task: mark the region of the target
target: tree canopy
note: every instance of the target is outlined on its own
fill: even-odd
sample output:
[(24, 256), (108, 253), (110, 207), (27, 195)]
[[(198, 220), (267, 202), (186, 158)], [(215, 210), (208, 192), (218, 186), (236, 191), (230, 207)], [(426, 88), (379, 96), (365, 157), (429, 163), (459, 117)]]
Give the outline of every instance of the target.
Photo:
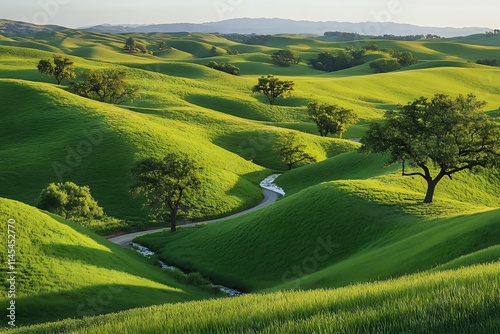
[[(427, 192), (423, 203), (432, 203), (436, 185), (445, 177), (452, 179), (452, 174), (465, 170), (474, 172), (480, 167), (491, 168), (500, 167), (500, 128), (499, 124), (480, 111), (486, 103), (478, 100), (472, 93), (466, 96), (460, 95), (455, 98), (441, 94), (436, 94), (432, 99), (421, 97), (393, 111), (388, 111), (385, 116), (386, 123), (374, 123), (362, 139), (362, 152), (390, 153), (389, 163), (401, 161), (403, 165), (402, 176), (419, 176), (425, 179), (427, 183)], [(414, 168), (420, 168), (421, 172), (406, 172), (406, 161)]]
[(287, 67), (291, 65), (292, 64), (299, 64), (301, 60), (300, 56), (295, 51), (288, 49), (286, 50), (280, 50), (274, 53), (273, 53), (271, 57), (273, 62), (277, 65), (283, 67)]
[(124, 51), (128, 53), (136, 53), (138, 52), (146, 54), (150, 52), (147, 47), (143, 44), (137, 42), (134, 37), (128, 37), (123, 48)]
[(140, 194), (145, 196), (147, 200), (147, 205), (151, 210), (151, 214), (152, 218), (158, 221), (169, 222), (172, 232), (176, 232), (176, 224), (177, 216), (180, 211), (189, 211), (189, 203), (194, 201), (197, 196), (196, 192), (199, 188), (201, 184), (199, 173), (201, 169), (193, 160), (178, 154), (170, 153), (162, 159), (150, 158), (145, 159), (135, 164), (131, 171), (134, 179), (134, 183), (131, 187), (131, 191), (136, 194)]
[(217, 56), (218, 54), (218, 50), (216, 46), (212, 46), (212, 47), (209, 51), (209, 55), (212, 56)]
[(497, 67), (500, 66), (500, 59), (480, 59), (475, 62), (478, 64), (484, 65)]
[(237, 67), (231, 64), (227, 64), (223, 63), (219, 64), (218, 63), (214, 61), (210, 61), (206, 66), (213, 69), (227, 73), (232, 75), (239, 76), (240, 74), (240, 68)]
[(81, 96), (98, 100), (102, 102), (107, 102), (113, 104), (118, 104), (122, 103), (127, 99), (133, 101), (140, 97), (138, 93), (138, 88), (132, 86), (126, 82), (126, 72), (113, 69), (109, 70), (87, 70), (82, 73), (82, 81), (78, 83), (71, 83), (69, 89), (72, 92)]
[(42, 191), (38, 199), (37, 207), (59, 215), (65, 217), (66, 219), (85, 220), (90, 220), (94, 218), (99, 218), (104, 215), (104, 211), (92, 197), (88, 186), (79, 186), (72, 182), (67, 182), (63, 183), (52, 183)]
[(135, 52), (137, 44), (136, 40), (132, 37), (127, 38), (127, 39), (123, 48), (125, 51), (130, 52), (130, 53)]
[(357, 123), (358, 117), (353, 110), (340, 107), (337, 105), (320, 104), (315, 102), (308, 105), (308, 113), (311, 119), (316, 123), (320, 136), (325, 137), (329, 135), (329, 134), (342, 136), (343, 132), (345, 132), (347, 128)]
[(274, 105), (277, 98), (281, 97), (285, 97), (291, 94), (294, 88), (294, 81), (283, 81), (277, 78), (272, 75), (266, 75), (268, 76), (263, 76), (258, 79), (258, 84), (253, 87), (253, 92), (259, 92), (264, 94), (268, 99), (270, 104)]
[(306, 152), (307, 147), (299, 137), (294, 133), (289, 133), (283, 137), (275, 144), (274, 151), (280, 156), (282, 161), (286, 164), (289, 170), (296, 166), (305, 165), (310, 164), (316, 162), (316, 158), (315, 158)]
[(370, 63), (370, 68), (374, 70), (375, 73), (386, 73), (395, 71), (401, 69), (401, 64), (395, 59), (378, 59), (371, 62)]
[(401, 52), (395, 52), (394, 56), (402, 67), (407, 67), (418, 63), (419, 61), (411, 52), (407, 51), (403, 51)]
[(392, 57), (389, 59), (377, 59), (371, 62), (370, 63), (370, 68), (374, 70), (375, 73), (386, 73), (398, 70), (403, 67), (407, 67), (418, 63), (419, 61), (411, 52), (407, 51), (396, 51), (390, 48), (380, 50), (390, 55)]
[(311, 59), (307, 62), (315, 69), (324, 71), (329, 72), (337, 71), (349, 68), (360, 65), (364, 63), (364, 56), (367, 50), (363, 49), (356, 49), (349, 47), (344, 50), (336, 52), (335, 54), (328, 52), (321, 52), (315, 59)]
[(68, 58), (62, 57), (54, 54), (52, 63), (50, 59), (46, 60), (40, 60), (37, 66), (38, 69), (41, 74), (52, 76), (56, 79), (58, 85), (60, 85), (63, 79), (72, 79), (77, 77), (74, 70), (74, 63)]

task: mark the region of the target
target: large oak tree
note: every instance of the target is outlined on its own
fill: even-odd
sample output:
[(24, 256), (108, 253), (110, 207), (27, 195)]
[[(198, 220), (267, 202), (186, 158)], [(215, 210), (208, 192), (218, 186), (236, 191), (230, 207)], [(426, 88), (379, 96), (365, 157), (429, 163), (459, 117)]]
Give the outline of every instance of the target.
[(58, 85), (60, 85), (63, 79), (71, 79), (76, 78), (74, 63), (69, 58), (61, 57), (63, 56), (53, 55), (53, 62), (50, 61), (50, 59), (44, 60), (40, 60), (37, 66), (38, 69), (41, 74), (52, 76), (56, 79)]
[(96, 99), (102, 102), (107, 102), (113, 104), (121, 104), (127, 99), (133, 102), (135, 99), (139, 98), (138, 88), (131, 85), (126, 81), (126, 72), (113, 69), (108, 69), (106, 70), (87, 70), (82, 73), (82, 81), (78, 83), (73, 82), (70, 84), (69, 91), (84, 97)]
[(276, 153), (280, 156), (282, 161), (286, 164), (289, 170), (296, 166), (306, 165), (317, 162), (315, 157), (306, 152), (307, 147), (303, 141), (294, 133), (289, 133), (281, 138), (275, 145), (274, 149)]
[(320, 104), (315, 102), (308, 105), (308, 113), (311, 119), (316, 123), (320, 136), (325, 137), (330, 134), (337, 135), (342, 138), (343, 133), (351, 126), (358, 122), (358, 117), (353, 110), (340, 107), (337, 105)]
[(253, 87), (253, 92), (259, 92), (264, 94), (268, 99), (270, 104), (273, 105), (278, 97), (285, 97), (291, 94), (294, 88), (294, 81), (283, 81), (277, 78), (272, 75), (266, 75), (268, 76), (263, 76), (258, 79), (258, 84)]
[(187, 203), (194, 200), (201, 183), (199, 175), (200, 168), (190, 159), (177, 154), (171, 153), (166, 156), (162, 159), (148, 158), (138, 162), (132, 169), (132, 175), (134, 179), (134, 183), (131, 187), (131, 191), (137, 194), (141, 194), (145, 196), (147, 200), (147, 205), (150, 207), (153, 218), (160, 221), (169, 222), (172, 233), (176, 231), (176, 222), (177, 216), (180, 211), (189, 209)]
[[(421, 97), (393, 111), (388, 111), (385, 116), (386, 122), (373, 124), (361, 141), (363, 145), (361, 150), (367, 152), (390, 153), (389, 163), (401, 161), (403, 166), (402, 176), (421, 176), (427, 183), (427, 190), (424, 203), (432, 203), (436, 185), (445, 177), (452, 179), (453, 174), (464, 170), (475, 171), (480, 167), (491, 168), (500, 166), (500, 125), (481, 111), (485, 103), (471, 94), (467, 96), (460, 95), (455, 98), (441, 94), (436, 94), (432, 99)], [(417, 172), (406, 172), (406, 162), (421, 170)]]
[(289, 49), (285, 50), (280, 50), (274, 53), (273, 53), (271, 57), (273, 62), (277, 65), (281, 67), (287, 67), (293, 64), (298, 64), (302, 61), (301, 60), (300, 56), (294, 51)]

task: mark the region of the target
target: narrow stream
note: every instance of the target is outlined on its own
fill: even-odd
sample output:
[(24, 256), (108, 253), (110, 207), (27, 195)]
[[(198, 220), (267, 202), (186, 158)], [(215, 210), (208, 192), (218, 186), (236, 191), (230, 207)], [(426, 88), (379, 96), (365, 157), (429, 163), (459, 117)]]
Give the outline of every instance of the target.
[(260, 183), (260, 186), (265, 189), (267, 189), (282, 195), (283, 196), (285, 196), (285, 193), (283, 189), (274, 183), (275, 181), (281, 174), (274, 174), (269, 176)]
[[(260, 186), (265, 189), (267, 189), (282, 195), (282, 196), (286, 195), (283, 189), (273, 182), (282, 174), (274, 174), (269, 176), (260, 183)], [(219, 289), (222, 292), (232, 297), (240, 296), (244, 294), (240, 291), (223, 286), (211, 283), (207, 286)], [(128, 245), (138, 252), (147, 257), (155, 256), (155, 253), (146, 247), (138, 243), (130, 242)], [(168, 264), (160, 260), (159, 263), (162, 269), (167, 270), (178, 270), (185, 275), (187, 274), (179, 268)]]
[[(217, 285), (210, 282), (209, 286), (218, 289), (229, 296), (234, 297), (240, 296), (245, 294), (241, 292), (221, 285)], [(129, 245), (135, 250), (146, 257), (150, 257), (156, 254), (146, 247), (138, 243), (130, 242)], [(167, 270), (178, 270), (184, 273), (181, 269), (174, 266), (169, 265), (164, 262), (160, 260), (159, 263), (162, 269)]]

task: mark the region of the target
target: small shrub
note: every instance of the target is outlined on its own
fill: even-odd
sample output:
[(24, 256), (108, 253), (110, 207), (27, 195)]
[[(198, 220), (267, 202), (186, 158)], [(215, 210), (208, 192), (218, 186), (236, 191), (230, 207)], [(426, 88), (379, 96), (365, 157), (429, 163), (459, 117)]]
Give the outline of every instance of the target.
[(494, 66), (496, 67), (500, 66), (500, 62), (499, 59), (481, 59), (476, 61), (477, 65), (478, 64), (490, 66)]

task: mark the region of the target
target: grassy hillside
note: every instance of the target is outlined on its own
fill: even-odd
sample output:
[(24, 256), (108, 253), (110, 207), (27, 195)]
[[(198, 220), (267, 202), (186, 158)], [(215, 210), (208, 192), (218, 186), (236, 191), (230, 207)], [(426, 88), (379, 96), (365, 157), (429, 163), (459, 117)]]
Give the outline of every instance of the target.
[[(47, 214), (27, 205), (14, 201), (0, 198), (0, 219), (3, 223), (1, 229), (3, 235), (7, 236), (7, 220), (15, 219), (16, 267), (16, 322), (17, 326), (69, 318), (77, 318), (119, 311), (135, 307), (167, 303), (174, 303), (210, 297), (209, 293), (194, 287), (181, 284), (138, 254), (115, 245), (74, 223)], [(7, 252), (1, 252), (1, 271), (7, 273)], [(9, 301), (5, 292), (0, 298), (1, 309), (6, 309)], [(1, 247), (7, 249), (6, 238), (2, 238)], [(2, 286), (7, 288), (7, 280), (3, 281)]]
[(127, 311), (107, 316), (86, 319), (81, 321), (69, 320), (21, 329), (13, 333), (49, 333), (70, 331), (74, 333), (157, 333), (162, 332), (217, 333), (307, 333), (311, 332), (332, 333), (467, 333), (488, 334), (500, 331), (500, 311), (498, 303), (500, 264), (496, 263), (435, 273), (424, 273), (384, 282), (358, 285), (334, 290), (316, 290), (304, 292), (283, 292), (261, 295), (252, 295), (231, 299), (185, 303), (177, 305), (168, 305)]
[[(194, 219), (220, 216), (252, 206), (261, 199), (257, 184), (269, 171), (286, 169), (272, 150), (275, 140), (288, 129), (300, 132), (313, 155), (320, 160), (354, 149), (356, 144), (318, 137), (314, 124), (307, 119), (306, 104), (312, 101), (334, 103), (356, 110), (362, 122), (347, 131), (345, 138), (360, 138), (372, 120), (380, 119), (385, 111), (421, 95), (429, 96), (437, 92), (452, 94), (473, 92), (488, 102), (487, 111), (494, 112), (500, 104), (500, 69), (474, 65), (468, 62), (474, 57), (485, 58), (497, 51), (496, 47), (461, 44), (453, 40), (405, 42), (393, 41), (361, 41), (354, 43), (331, 43), (301, 36), (274, 36), (265, 46), (236, 43), (218, 36), (202, 34), (134, 34), (135, 39), (153, 49), (160, 40), (172, 48), (159, 57), (148, 55), (131, 55), (121, 52), (127, 36), (84, 32), (68, 30), (42, 33), (34, 37), (24, 36), (0, 41), (0, 78), (11, 78), (0, 83), (5, 94), (0, 97), (2, 105), (12, 106), (1, 113), (1, 132), (10, 134), (4, 143), (2, 175), (7, 185), (2, 188), (1, 195), (33, 204), (40, 190), (49, 183), (58, 180), (52, 164), (65, 161), (69, 151), (86, 140), (83, 131), (94, 131), (98, 126), (106, 130), (106, 139), (75, 167), (69, 167), (63, 178), (91, 186), (95, 196), (110, 214), (123, 218), (145, 217), (138, 200), (131, 198), (126, 189), (129, 179), (128, 171), (133, 162), (141, 157), (176, 151), (191, 155), (206, 167), (206, 180), (203, 194), (205, 201), (190, 217)], [(51, 83), (52, 79), (40, 75), (36, 70), (37, 60), (51, 57), (54, 52), (71, 55), (79, 73), (85, 69), (119, 68), (126, 71), (132, 83), (140, 87), (142, 98), (124, 108), (111, 106), (82, 99), (66, 93)], [(396, 73), (374, 75), (367, 65), (333, 73), (316, 71), (303, 64), (286, 68), (275, 67), (270, 60), (271, 53), (286, 46), (296, 49), (306, 59), (322, 51), (331, 51), (351, 45), (357, 47), (374, 42), (382, 47), (413, 51), (423, 62)], [(269, 106), (263, 96), (252, 94), (251, 89), (258, 77), (269, 72), (297, 82), (292, 98), (279, 100), (277, 106)], [(210, 61), (208, 50), (213, 46), (218, 47), (218, 54), (213, 60), (233, 63), (242, 69), (242, 77), (236, 77), (202, 66)], [(225, 48), (241, 51), (237, 56), (226, 56)], [(21, 96), (34, 96), (26, 100)]]
[[(168, 261), (185, 268), (201, 272), (225, 283), (250, 291), (272, 288), (317, 288), (342, 286), (352, 282), (369, 281), (426, 270), (463, 256), (500, 244), (499, 229), (500, 211), (494, 209), (500, 207), (497, 191), (500, 186), (499, 174), (486, 172), (475, 176), (463, 174), (453, 181), (444, 181), (438, 186), (435, 203), (431, 205), (420, 204), (426, 186), (418, 179), (404, 178), (394, 171), (398, 166), (383, 168), (383, 157), (353, 153), (346, 153), (317, 164), (286, 173), (276, 180), (289, 194), (276, 204), (246, 216), (199, 229), (183, 230), (174, 235), (167, 233), (144, 236), (137, 240), (156, 250)], [(321, 261), (315, 255), (319, 248)]]
[[(422, 179), (401, 177), (398, 165), (384, 166), (385, 156), (358, 154), (358, 142), (317, 136), (316, 126), (307, 117), (308, 102), (334, 103), (355, 110), (361, 122), (344, 133), (344, 139), (360, 139), (372, 121), (381, 121), (384, 112), (422, 95), (472, 93), (488, 103), (484, 111), (495, 117), (500, 105), (500, 69), (474, 64), (478, 58), (496, 58), (500, 48), (500, 36), (478, 35), (460, 39), (444, 39), (409, 42), (376, 40), (336, 43), (303, 36), (274, 36), (262, 45), (245, 45), (220, 36), (203, 34), (149, 34), (115, 35), (68, 30), (41, 32), (35, 36), (0, 37), (0, 155), (0, 197), (0, 218), (5, 221), (13, 217), (19, 226), (18, 322), (25, 324), (120, 311), (129, 308), (209, 298), (208, 293), (181, 284), (145, 262), (140, 256), (113, 245), (73, 223), (46, 214), (13, 199), (33, 205), (42, 189), (52, 182), (69, 180), (90, 187), (93, 195), (109, 215), (130, 220), (146, 220), (141, 200), (129, 195), (130, 168), (138, 159), (175, 152), (187, 155), (204, 167), (199, 204), (187, 219), (194, 220), (222, 216), (256, 205), (262, 198), (258, 183), (272, 172), (286, 169), (272, 148), (279, 137), (293, 130), (303, 140), (318, 163), (283, 173), (276, 181), (288, 194), (276, 204), (244, 216), (211, 225), (138, 238), (172, 264), (197, 272), (225, 285), (253, 292), (302, 289), (327, 289), (304, 292), (280, 292), (233, 299), (166, 305), (92, 318), (36, 326), (19, 332), (48, 333), (61, 332), (102, 333), (211, 332), (438, 332), (494, 333), (500, 330), (498, 300), (499, 249), (500, 241), (500, 172), (482, 171), (476, 175), (462, 173), (438, 185), (434, 205), (421, 204), (425, 185)], [(126, 72), (129, 81), (140, 89), (141, 99), (117, 107), (72, 95), (52, 79), (36, 72), (38, 60), (51, 58), (54, 53), (71, 57), (80, 75), (85, 69), (118, 69)], [(367, 64), (332, 73), (317, 71), (303, 63), (284, 69), (271, 64), (271, 53), (283, 48), (293, 48), (306, 61), (323, 51), (335, 52), (349, 46), (359, 47), (370, 44), (414, 53), (422, 62), (393, 73), (374, 74)], [(270, 73), (295, 82), (294, 94), (271, 107), (264, 96), (251, 92), (259, 77)], [(123, 53), (123, 45), (130, 35), (153, 51), (159, 41), (170, 47), (156, 56)], [(204, 66), (211, 60), (240, 66), (242, 76), (232, 76)], [(369, 52), (367, 61), (388, 56), (383, 52)], [(239, 50), (239, 55), (228, 55), (224, 49)], [(215, 45), (218, 54), (211, 58), (209, 51)], [(390, 282), (373, 282), (403, 276)], [(0, 299), (3, 308), (7, 301), (4, 295)]]
[[(7, 134), (6, 150), (2, 150), (2, 173), (7, 185), (3, 190), (3, 195), (33, 203), (42, 189), (52, 181), (69, 180), (90, 186), (96, 198), (109, 214), (128, 217), (141, 215), (139, 201), (128, 194), (127, 188), (130, 183), (130, 169), (135, 159), (149, 155), (159, 156), (169, 151), (185, 152), (203, 163), (207, 171), (204, 192), (207, 206), (199, 208), (198, 215), (216, 215), (250, 205), (260, 200), (260, 191), (253, 183), (265, 175), (264, 170), (214, 145), (184, 124), (162, 119), (157, 120), (150, 116), (80, 98), (48, 85), (1, 79), (0, 84), (3, 91), (10, 92), (1, 98), (8, 108), (2, 112), (2, 131)], [(229, 161), (225, 169), (214, 168), (219, 160)], [(193, 141), (201, 141), (203, 145), (190, 149)], [(260, 174), (247, 179), (238, 177), (253, 173)], [(231, 191), (233, 196), (227, 196), (226, 192)], [(27, 95), (32, 97), (28, 100), (22, 97)], [(93, 143), (89, 137), (96, 137)]]
[[(0, 72), (7, 77), (24, 79), (0, 79), (3, 94), (0, 98), (3, 105), (10, 106), (0, 114), (2, 131), (9, 134), (4, 142), (6, 149), (1, 152), (5, 166), (1, 177), (7, 181), (1, 195), (33, 204), (42, 188), (54, 181), (67, 180), (90, 185), (94, 195), (109, 214), (123, 218), (144, 217), (139, 200), (131, 198), (126, 189), (130, 181), (129, 170), (135, 160), (145, 156), (159, 156), (168, 152), (175, 151), (190, 155), (205, 167), (205, 180), (202, 194), (204, 201), (190, 217), (194, 219), (220, 216), (252, 206), (260, 201), (259, 183), (269, 172), (266, 168), (281, 169), (285, 167), (272, 150), (274, 141), (287, 130), (269, 124), (241, 119), (243, 100), (234, 106), (234, 116), (218, 110), (227, 110), (225, 104), (207, 105), (209, 100), (194, 106), (193, 96), (199, 92), (207, 95), (210, 88), (196, 80), (176, 78), (143, 70), (128, 69), (132, 82), (142, 88), (143, 99), (128, 108), (112, 106), (77, 97), (49, 83), (36, 83), (31, 80), (51, 80), (42, 77), (32, 68), (38, 59), (51, 57), (49, 53), (16, 47), (0, 47)], [(312, 154), (320, 160), (355, 148), (353, 143), (304, 134), (304, 139), (309, 146)], [(217, 87), (230, 94), (227, 87), (222, 84), (228, 76), (199, 65), (200, 70), (218, 80)], [(102, 143), (88, 147), (87, 133), (98, 131), (102, 134)], [(269, 106), (259, 102), (253, 102), (257, 109), (247, 108), (248, 113), (255, 114), (262, 110), (269, 114), (273, 112)], [(103, 63), (79, 59), (79, 63), (85, 68), (103, 68)], [(280, 107), (289, 114), (295, 107)], [(72, 156), (79, 148), (86, 153)], [(235, 86), (243, 84), (235, 77)], [(24, 192), (18, 191), (20, 185)]]

